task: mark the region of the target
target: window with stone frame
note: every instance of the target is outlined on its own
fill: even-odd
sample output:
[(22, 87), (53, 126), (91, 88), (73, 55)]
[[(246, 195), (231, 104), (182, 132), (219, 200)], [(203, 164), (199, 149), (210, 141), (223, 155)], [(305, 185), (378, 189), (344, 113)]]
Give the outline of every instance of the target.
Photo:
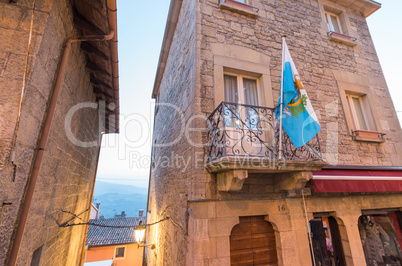
[(219, 4), (220, 8), (225, 9), (232, 10), (230, 11), (240, 13), (247, 16), (258, 17), (259, 8), (254, 7), (253, 4), (256, 1), (248, 0), (217, 0)]
[(322, 22), (320, 31), (323, 37), (328, 37), (330, 41), (339, 42), (351, 46), (357, 46), (355, 35), (356, 37), (356, 32), (352, 28), (350, 23), (349, 12), (346, 8), (338, 4), (323, 0), (319, 0), (319, 8)]
[(326, 11), (325, 10), (325, 15), (328, 28), (329, 31), (332, 32), (343, 33), (342, 28), (340, 21), (339, 16), (333, 13)]
[(356, 74), (344, 71), (335, 71), (334, 69), (333, 73), (337, 83), (340, 95), (341, 103), (346, 124), (349, 134), (353, 140), (361, 141), (380, 142), (384, 142), (382, 125), (378, 114), (376, 110), (376, 97), (371, 93), (370, 86), (367, 78)]
[(346, 96), (348, 103), (348, 104), (352, 118), (355, 130), (364, 130), (375, 131), (377, 130), (371, 114), (371, 111), (365, 98), (367, 96), (365, 95), (355, 95), (348, 93), (347, 92)]

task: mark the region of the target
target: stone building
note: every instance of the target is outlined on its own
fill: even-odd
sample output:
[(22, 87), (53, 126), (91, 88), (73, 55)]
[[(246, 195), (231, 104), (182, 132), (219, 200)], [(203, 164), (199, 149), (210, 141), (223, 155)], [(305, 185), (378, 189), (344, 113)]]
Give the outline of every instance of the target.
[(116, 1), (13, 0), (0, 2), (0, 177), (0, 265), (79, 265), (82, 260), (85, 241), (86, 226), (67, 227), (72, 223), (88, 221), (100, 147), (101, 133), (118, 133), (118, 113), (119, 115)]
[[(402, 135), (397, 117), (365, 19), (382, 6), (373, 0), (198, 0), (172, 0), (152, 96), (158, 104), (155, 110), (153, 145), (148, 204), (147, 244), (156, 244), (156, 249), (146, 249), (146, 260), (149, 265), (253, 265), (314, 265), (346, 265), (371, 265), (385, 263), (401, 263), (402, 151)], [(286, 41), (323, 130), (305, 146), (296, 149), (285, 135), (283, 140), (284, 160), (278, 160), (279, 151), (278, 124), (272, 110), (278, 102), (281, 76), (282, 35), (287, 35)]]

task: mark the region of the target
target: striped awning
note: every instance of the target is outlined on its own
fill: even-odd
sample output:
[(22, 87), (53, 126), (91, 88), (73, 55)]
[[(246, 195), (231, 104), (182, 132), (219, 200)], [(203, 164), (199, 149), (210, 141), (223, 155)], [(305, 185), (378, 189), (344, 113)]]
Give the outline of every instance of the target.
[(324, 170), (316, 172), (313, 172), (314, 191), (318, 193), (330, 193), (353, 192), (402, 192), (402, 170), (395, 170), (341, 170), (336, 169), (332, 170)]

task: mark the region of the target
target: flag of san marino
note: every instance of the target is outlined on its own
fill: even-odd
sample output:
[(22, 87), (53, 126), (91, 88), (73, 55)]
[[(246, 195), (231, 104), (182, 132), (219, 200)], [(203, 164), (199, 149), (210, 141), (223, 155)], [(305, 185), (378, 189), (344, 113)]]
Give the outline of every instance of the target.
[[(300, 78), (290, 54), (285, 40), (283, 40), (283, 53), (282, 57), (283, 71), (282, 76), (283, 92), (280, 96), (278, 102), (279, 108), (276, 109), (276, 116), (279, 121), (280, 119), (281, 107), (282, 109), (282, 126), (295, 146), (297, 148), (302, 146), (309, 142), (321, 129), (318, 119), (314, 111)], [(280, 104), (283, 98), (283, 102), (282, 107)]]

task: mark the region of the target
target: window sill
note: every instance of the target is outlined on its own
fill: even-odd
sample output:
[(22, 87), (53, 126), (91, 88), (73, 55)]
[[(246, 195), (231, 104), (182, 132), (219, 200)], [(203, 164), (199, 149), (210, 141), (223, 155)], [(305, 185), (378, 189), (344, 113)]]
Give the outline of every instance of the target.
[(353, 134), (352, 139), (356, 141), (374, 142), (381, 143), (385, 142), (384, 135), (386, 134), (375, 131), (357, 130), (352, 132)]
[(258, 17), (258, 13), (259, 9), (252, 6), (241, 3), (234, 0), (220, 0), (220, 2), (219, 6), (221, 9), (225, 9), (233, 11), (247, 16), (254, 17), (254, 18)]
[(353, 47), (357, 45), (356, 41), (357, 39), (353, 37), (343, 34), (335, 32), (328, 32), (327, 34), (329, 38), (329, 40), (336, 42), (339, 42)]

